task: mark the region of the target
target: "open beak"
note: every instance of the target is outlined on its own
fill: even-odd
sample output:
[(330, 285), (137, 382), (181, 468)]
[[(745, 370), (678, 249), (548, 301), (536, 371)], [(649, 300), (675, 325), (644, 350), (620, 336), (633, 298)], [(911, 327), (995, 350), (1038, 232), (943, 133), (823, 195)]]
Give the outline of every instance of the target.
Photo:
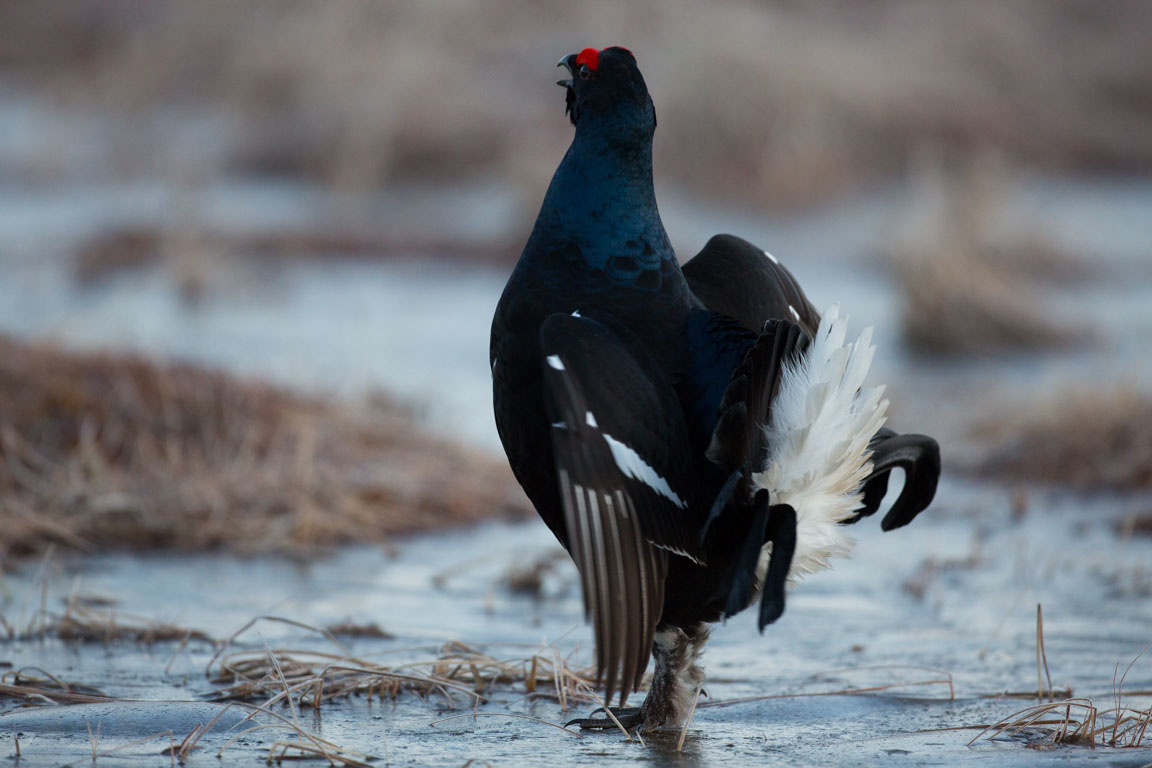
[[(576, 54), (570, 54), (559, 60), (556, 67), (564, 67), (567, 69), (570, 76), (574, 73), (573, 68), (575, 64)], [(556, 81), (558, 85), (568, 88), (572, 88), (572, 80), (570, 79)]]

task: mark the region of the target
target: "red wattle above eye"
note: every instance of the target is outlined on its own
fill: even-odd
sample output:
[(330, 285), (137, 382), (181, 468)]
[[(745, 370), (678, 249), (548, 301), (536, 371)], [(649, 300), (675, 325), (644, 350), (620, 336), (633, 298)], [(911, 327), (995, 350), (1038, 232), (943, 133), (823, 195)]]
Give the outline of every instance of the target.
[(576, 62), (577, 66), (587, 66), (591, 71), (596, 72), (598, 68), (599, 60), (599, 51), (593, 48), (585, 48), (577, 55)]

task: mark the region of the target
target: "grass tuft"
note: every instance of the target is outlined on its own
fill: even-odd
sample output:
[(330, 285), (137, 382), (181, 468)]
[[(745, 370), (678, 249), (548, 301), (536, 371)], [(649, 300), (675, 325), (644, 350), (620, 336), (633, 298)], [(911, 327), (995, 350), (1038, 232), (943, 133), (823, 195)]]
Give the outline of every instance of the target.
[[(1039, 736), (1049, 744), (1093, 747), (1136, 748), (1143, 746), (1152, 717), (1152, 704), (1145, 710), (1123, 703), (1123, 685), (1129, 671), (1152, 645), (1146, 646), (1132, 660), (1118, 678), (1114, 675), (1112, 683), (1113, 706), (1102, 710), (1091, 698), (1077, 697), (1055, 701), (1044, 644), (1042, 609), (1038, 603), (1036, 618), (1037, 704), (1015, 712), (998, 722), (984, 727), (968, 744), (984, 739)], [(1041, 674), (1042, 667), (1047, 679), (1047, 692)]]
[(1002, 207), (1004, 182), (993, 161), (974, 163), (959, 177), (945, 177), (940, 168), (928, 167), (922, 174), (920, 200), (925, 208), (912, 216), (886, 256), (900, 284), (903, 302), (901, 324), (904, 341), (913, 351), (936, 356), (974, 356), (1066, 347), (1090, 338), (1090, 331), (1052, 318), (1038, 289), (1041, 282), (1082, 279), (1087, 271), (1082, 261), (1058, 246), (1045, 235), (1018, 225), (1005, 235), (995, 217)]
[(274, 552), (311, 554), (340, 543), (386, 544), (393, 535), (527, 513), (527, 506), (505, 463), (426, 434), (406, 411), (380, 396), (356, 405), (339, 404), (186, 364), (157, 364), (126, 354), (75, 353), (0, 336), (0, 531), (0, 557), (35, 553), (53, 542), (80, 550), (163, 547), (194, 551), (222, 548), (243, 553)]
[(1152, 397), (1127, 386), (1106, 389), (1065, 390), (1033, 403), (1008, 410), (977, 425), (973, 436), (988, 445), (985, 455), (972, 469), (981, 474), (1004, 480), (1068, 486), (1084, 490), (1137, 491), (1152, 489)]
[(494, 688), (512, 686), (532, 696), (569, 701), (591, 701), (588, 670), (574, 669), (558, 654), (534, 654), (526, 658), (502, 659), (453, 641), (429, 658), (386, 666), (342, 652), (295, 649), (242, 650), (221, 655), (209, 670), (209, 678), (217, 687), (210, 699), (216, 701), (265, 701), (265, 706), (291, 700), (294, 708), (320, 708), (328, 700), (355, 695), (387, 701), (404, 694), (414, 694), (423, 698), (440, 697), (451, 710), (463, 704), (471, 708), (485, 702)]
[(546, 579), (555, 572), (558, 565), (567, 560), (568, 556), (565, 550), (556, 548), (538, 556), (533, 560), (525, 564), (512, 564), (501, 579), (502, 583), (510, 592), (537, 598), (542, 596)]
[(1089, 698), (1072, 698), (1059, 701), (1041, 703), (1018, 711), (981, 731), (969, 744), (974, 743), (982, 738), (993, 739), (1033, 734), (1038, 734), (1049, 743), (1093, 747), (1130, 748), (1146, 747), (1149, 726), (1152, 725), (1152, 707), (1139, 709), (1128, 706), (1118, 706), (1102, 709)]

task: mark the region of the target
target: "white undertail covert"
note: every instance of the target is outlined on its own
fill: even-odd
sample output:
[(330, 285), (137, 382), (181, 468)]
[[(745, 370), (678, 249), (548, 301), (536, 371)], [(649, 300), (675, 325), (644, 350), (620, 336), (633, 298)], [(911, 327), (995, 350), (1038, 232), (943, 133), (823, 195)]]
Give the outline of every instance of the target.
[[(872, 470), (870, 441), (885, 421), (889, 401), (883, 398), (884, 386), (862, 388), (876, 348), (871, 344), (872, 328), (865, 328), (854, 343), (846, 344), (847, 316), (841, 316), (835, 303), (823, 313), (818, 331), (803, 358), (785, 366), (766, 430), (768, 454), (765, 470), (752, 476), (755, 486), (769, 490), (772, 504), (790, 503), (797, 515), (797, 542), (789, 574), (790, 580), (827, 568), (831, 557), (847, 557), (855, 541), (840, 523), (851, 518), (862, 503), (862, 484)], [(762, 585), (770, 552), (770, 543), (761, 554), (757, 570), (757, 583)]]

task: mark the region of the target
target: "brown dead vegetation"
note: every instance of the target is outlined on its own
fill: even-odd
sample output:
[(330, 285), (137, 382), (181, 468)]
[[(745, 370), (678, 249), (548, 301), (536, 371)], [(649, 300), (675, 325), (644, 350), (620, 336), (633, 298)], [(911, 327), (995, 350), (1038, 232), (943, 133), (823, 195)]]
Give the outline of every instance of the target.
[(327, 632), (336, 637), (347, 637), (381, 639), (392, 639), (395, 635), (383, 629), (376, 622), (358, 623), (348, 621), (326, 627)]
[(924, 600), (934, 582), (942, 575), (962, 571), (972, 571), (981, 564), (980, 556), (974, 553), (964, 558), (956, 558), (938, 559), (934, 557), (930, 557), (923, 560), (914, 572), (903, 581), (902, 586), (903, 591), (918, 601)]
[(0, 640), (36, 640), (53, 637), (69, 643), (100, 643), (107, 645), (118, 642), (133, 642), (144, 645), (169, 642), (186, 643), (190, 641), (205, 643), (214, 642), (208, 635), (201, 631), (164, 622), (155, 621), (111, 609), (96, 609), (70, 597), (63, 612), (59, 613), (41, 608), (25, 626), (14, 626), (0, 613)]
[(1062, 322), (1045, 309), (1041, 285), (1084, 279), (1089, 274), (1084, 262), (1026, 223), (1010, 222), (1007, 228), (996, 218), (1004, 198), (1005, 172), (998, 160), (986, 154), (957, 174), (947, 175), (935, 156), (924, 159), (918, 175), (920, 210), (914, 211), (886, 257), (900, 283), (903, 302), (901, 321), (904, 340), (916, 352), (941, 356), (967, 356), (1064, 347), (1088, 338), (1091, 331)]
[[(220, 108), (237, 128), (233, 147), (202, 150), (234, 167), (324, 179), (343, 186), (360, 187), (406, 179), (460, 178), (492, 172), (535, 188), (551, 175), (566, 128), (550, 68), (559, 56), (587, 45), (625, 44), (637, 52), (661, 116), (657, 145), (659, 167), (700, 191), (795, 206), (904, 167), (909, 150), (928, 142), (964, 151), (991, 145), (1024, 162), (1065, 169), (1152, 169), (1152, 71), (1146, 63), (1152, 44), (1152, 6), (1140, 0), (1032, 0), (1010, 3), (925, 3), (918, 0), (688, 3), (546, 2), (526, 5), (505, 0), (473, 4), (325, 2), (302, 0), (192, 3), (158, 0), (144, 13), (130, 0), (92, 4), (83, 0), (44, 0), (0, 6), (0, 55), (7, 77), (73, 103), (99, 104), (127, 114), (159, 106)], [(187, 147), (187, 164), (196, 168), (201, 148)]]
[(1091, 699), (1079, 697), (1035, 705), (1016, 712), (997, 723), (987, 726), (969, 745), (982, 738), (994, 740), (1010, 737), (1036, 735), (1041, 737), (1047, 744), (1124, 749), (1146, 748), (1145, 742), (1152, 724), (1152, 707), (1144, 709), (1125, 705), (1111, 706), (1099, 706)]
[(1061, 700), (1056, 699), (1057, 691), (1053, 688), (1045, 650), (1042, 607), (1038, 604), (1036, 639), (1037, 688), (1035, 693), (1037, 704), (1018, 711), (993, 724), (968, 727), (981, 730), (970, 742), (970, 746), (981, 739), (993, 740), (1017, 737), (1040, 737), (1042, 742), (1028, 741), (1025, 746), (1041, 747), (1058, 745), (1134, 749), (1143, 747), (1152, 719), (1152, 706), (1144, 708), (1125, 700), (1125, 696), (1148, 696), (1150, 691), (1123, 691), (1124, 684), (1128, 674), (1150, 647), (1146, 645), (1128, 664), (1121, 675), (1119, 662), (1115, 668), (1109, 705), (1098, 706), (1092, 698), (1073, 697), (1071, 690), (1060, 691)]
[(394, 534), (433, 529), (525, 512), (526, 505), (505, 463), (425, 434), (405, 411), (380, 396), (355, 406), (330, 402), (188, 365), (157, 365), (129, 355), (67, 353), (49, 346), (0, 337), (0, 531), (0, 556), (32, 553), (52, 542), (83, 549), (166, 547), (195, 550), (223, 548), (246, 553), (279, 551), (302, 554), (343, 542), (384, 543)]
[(974, 469), (979, 473), (1006, 480), (1069, 486), (1086, 490), (1121, 491), (1142, 491), (1152, 489), (1152, 397), (1128, 386), (1101, 390), (1074, 390), (1061, 392), (1033, 403), (1004, 411), (980, 424), (974, 429), (974, 436), (990, 446)]
[(557, 547), (535, 558), (527, 563), (517, 563), (510, 566), (501, 579), (502, 583), (510, 592), (536, 598), (542, 597), (545, 580), (556, 571), (559, 564), (567, 560), (567, 553), (562, 549)]
[(310, 230), (230, 233), (217, 231), (198, 230), (193, 233), (169, 231), (162, 226), (131, 225), (98, 232), (79, 244), (73, 264), (73, 275), (79, 285), (87, 285), (124, 272), (161, 265), (171, 268), (183, 298), (200, 298), (211, 276), (212, 255), (218, 260), (234, 255), (281, 260), (327, 258), (353, 259), (406, 258), (432, 256), (460, 261), (492, 262), (515, 256), (519, 251), (518, 245), (501, 241), (465, 240), (459, 237), (414, 236), (385, 231), (348, 232), (334, 228), (319, 228)]
[(345, 651), (260, 649), (222, 653), (208, 670), (208, 678), (216, 686), (210, 700), (262, 702), (267, 706), (291, 696), (297, 708), (320, 707), (328, 700), (353, 695), (390, 700), (404, 693), (443, 697), (444, 704), (454, 709), (461, 705), (471, 708), (487, 699), (494, 689), (518, 688), (532, 696), (556, 699), (566, 710), (568, 701), (593, 702), (590, 670), (574, 668), (553, 648), (542, 648), (538, 653), (506, 660), (457, 642), (450, 642), (424, 659), (392, 665), (383, 665), (350, 655)]
[(1140, 512), (1135, 512), (1129, 516), (1117, 526), (1118, 532), (1122, 537), (1136, 535), (1152, 537), (1152, 509), (1148, 509)]
[(10, 698), (33, 704), (49, 703), (54, 704), (93, 703), (114, 700), (101, 690), (78, 682), (67, 681), (39, 668), (21, 668), (7, 671), (0, 675), (0, 697)]

